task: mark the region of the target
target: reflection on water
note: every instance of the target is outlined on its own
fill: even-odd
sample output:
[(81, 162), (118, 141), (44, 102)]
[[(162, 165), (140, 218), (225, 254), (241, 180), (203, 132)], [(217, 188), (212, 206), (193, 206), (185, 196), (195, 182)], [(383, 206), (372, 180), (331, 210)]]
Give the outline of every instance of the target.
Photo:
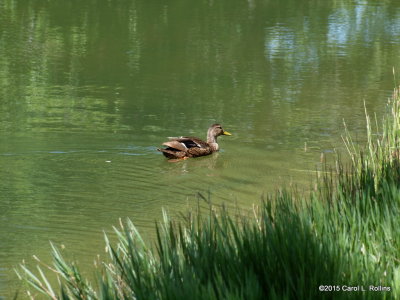
[[(213, 203), (247, 207), (282, 184), (294, 183), (307, 190), (315, 170), (321, 168), (320, 152), (329, 154), (341, 145), (340, 136), (344, 119), (360, 140), (365, 127), (363, 107), (364, 100), (369, 111), (381, 114), (394, 82), (392, 68), (399, 69), (400, 2), (396, 1), (294, 1), (198, 1), (194, 3), (180, 0), (152, 3), (145, 1), (93, 1), (89, 4), (73, 1), (55, 2), (6, 0), (0, 4), (0, 144), (0, 298), (13, 295), (18, 283), (12, 270), (22, 259), (29, 259), (32, 253), (49, 260), (49, 241), (65, 245), (73, 257), (88, 269), (96, 253), (103, 253), (102, 230), (109, 231), (119, 218), (130, 217), (146, 237), (151, 238), (155, 221), (160, 219), (163, 206), (174, 215), (199, 202), (198, 193), (210, 194)], [(156, 150), (168, 136), (183, 135), (204, 137), (208, 125), (219, 121), (234, 136), (219, 141), (221, 151), (210, 156), (170, 163)]]

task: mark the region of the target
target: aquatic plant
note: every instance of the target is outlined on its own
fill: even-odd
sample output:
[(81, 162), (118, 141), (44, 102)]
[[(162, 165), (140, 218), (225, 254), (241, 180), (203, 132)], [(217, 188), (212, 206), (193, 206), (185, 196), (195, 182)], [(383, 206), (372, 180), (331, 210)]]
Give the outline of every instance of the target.
[[(66, 262), (58, 249), (52, 245), (54, 262), (50, 268), (59, 278), (55, 288), (40, 266), (35, 273), (23, 264), (18, 271), (21, 277), (39, 292), (53, 299), (332, 299), (379, 299), (400, 298), (400, 156), (399, 152), (400, 118), (400, 97), (397, 89), (388, 106), (388, 113), (373, 133), (370, 118), (367, 114), (367, 142), (365, 146), (355, 145), (346, 129), (344, 139), (350, 158), (350, 163), (346, 164), (338, 157), (333, 167), (326, 169), (316, 181), (315, 190), (302, 194), (296, 191), (283, 189), (264, 199), (251, 215), (245, 212), (233, 214), (225, 209), (211, 207), (208, 212), (192, 211), (179, 221), (170, 219), (164, 212), (164, 220), (156, 226), (157, 238), (153, 247), (145, 243), (131, 221), (121, 222), (119, 228), (114, 228), (119, 242), (113, 244), (105, 234), (106, 246), (109, 259), (101, 262), (95, 284), (84, 278), (75, 264)], [(36, 297), (30, 292), (31, 299)]]

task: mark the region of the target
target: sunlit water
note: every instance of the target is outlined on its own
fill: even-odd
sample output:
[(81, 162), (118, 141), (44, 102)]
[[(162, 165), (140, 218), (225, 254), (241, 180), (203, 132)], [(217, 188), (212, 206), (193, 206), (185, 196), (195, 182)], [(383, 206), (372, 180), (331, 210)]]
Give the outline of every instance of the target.
[[(148, 1), (92, 1), (90, 5), (77, 2), (47, 2), (6, 0), (0, 4), (0, 298), (12, 297), (20, 284), (12, 270), (24, 259), (33, 264), (33, 253), (49, 261), (50, 241), (66, 247), (68, 255), (88, 270), (97, 253), (104, 255), (103, 230), (109, 232), (119, 219), (129, 217), (146, 237), (152, 238), (155, 221), (160, 220), (163, 208), (175, 215), (203, 201), (198, 192), (214, 203), (247, 208), (282, 185), (296, 185), (307, 191), (316, 170), (321, 169), (321, 154), (328, 156), (337, 148), (342, 149), (343, 118), (357, 139), (363, 139), (365, 125), (364, 102), (369, 112), (381, 116), (396, 81), (392, 71), (399, 68), (398, 56), (400, 45), (400, 3), (373, 1), (337, 1), (333, 4), (317, 1), (181, 1), (162, 1), (156, 4)], [(233, 136), (219, 138), (221, 151), (213, 156), (170, 163), (156, 150), (168, 136), (187, 135), (205, 137), (208, 126), (219, 121)]]

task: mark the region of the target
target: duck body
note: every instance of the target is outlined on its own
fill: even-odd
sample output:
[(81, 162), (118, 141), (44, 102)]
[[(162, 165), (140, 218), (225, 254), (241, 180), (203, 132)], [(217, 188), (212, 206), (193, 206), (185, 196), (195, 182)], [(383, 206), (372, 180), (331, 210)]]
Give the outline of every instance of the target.
[(217, 137), (221, 135), (232, 135), (228, 132), (223, 130), (220, 124), (212, 124), (208, 130), (207, 135), (207, 141), (204, 141), (196, 137), (175, 137), (169, 138), (170, 140), (161, 144), (168, 148), (161, 148), (157, 150), (162, 152), (164, 156), (170, 159), (183, 159), (192, 157), (196, 157), (205, 156), (213, 153), (219, 150), (219, 146), (217, 142)]

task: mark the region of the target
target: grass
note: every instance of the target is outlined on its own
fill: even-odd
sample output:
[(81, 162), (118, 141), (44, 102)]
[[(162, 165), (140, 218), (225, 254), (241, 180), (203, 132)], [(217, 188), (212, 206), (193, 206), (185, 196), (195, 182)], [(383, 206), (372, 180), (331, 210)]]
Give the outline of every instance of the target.
[(349, 165), (343, 165), (339, 157), (333, 167), (317, 179), (315, 190), (306, 195), (283, 189), (267, 197), (253, 212), (251, 216), (245, 213), (234, 215), (222, 208), (218, 209), (211, 207), (208, 213), (190, 212), (180, 221), (171, 220), (165, 213), (163, 222), (157, 225), (157, 239), (153, 247), (145, 243), (131, 221), (127, 221), (114, 229), (119, 241), (113, 245), (105, 235), (106, 247), (109, 257), (97, 270), (97, 279), (93, 283), (84, 278), (74, 263), (66, 262), (57, 248), (52, 245), (53, 266), (47, 266), (59, 279), (55, 286), (50, 283), (41, 267), (34, 272), (23, 265), (16, 272), (34, 289), (27, 294), (33, 299), (39, 293), (53, 299), (289, 299), (400, 299), (400, 151), (400, 97), (397, 89), (388, 105), (388, 113), (381, 122), (374, 121), (377, 133), (373, 133), (370, 119), (367, 114), (367, 145), (362, 147), (355, 146), (346, 130), (344, 141), (351, 159)]

